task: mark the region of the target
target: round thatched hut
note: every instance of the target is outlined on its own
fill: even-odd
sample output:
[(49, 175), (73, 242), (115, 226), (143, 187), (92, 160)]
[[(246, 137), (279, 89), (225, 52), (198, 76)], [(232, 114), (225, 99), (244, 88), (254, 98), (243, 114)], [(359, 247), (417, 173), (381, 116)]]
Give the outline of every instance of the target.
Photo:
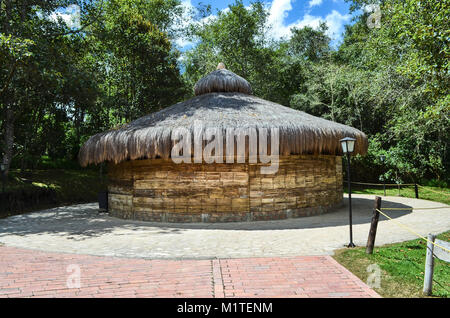
[(347, 136), (356, 138), (355, 153), (365, 154), (368, 146), (367, 137), (359, 130), (314, 116), (253, 96), (250, 84), (244, 79), (219, 64), (219, 68), (198, 81), (194, 88), (195, 97), (134, 121), (123, 127), (94, 135), (82, 146), (79, 157), (81, 165), (97, 164), (107, 160), (109, 177), (108, 202), (110, 214), (117, 217), (141, 220), (171, 222), (219, 222), (276, 219), (314, 215), (325, 212), (330, 208), (342, 203), (343, 191), (341, 150), (339, 140)]

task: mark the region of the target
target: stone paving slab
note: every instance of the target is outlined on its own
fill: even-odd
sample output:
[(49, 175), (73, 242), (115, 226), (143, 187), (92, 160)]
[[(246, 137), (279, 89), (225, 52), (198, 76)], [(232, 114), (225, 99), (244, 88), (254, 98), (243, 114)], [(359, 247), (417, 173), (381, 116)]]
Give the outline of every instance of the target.
[(55, 298), (72, 297), (144, 297), (222, 298), (235, 297), (243, 298), (286, 297), (297, 297), (301, 298), (318, 297), (325, 298), (344, 297), (361, 298), (378, 297), (380, 296), (329, 256), (307, 256), (279, 258), (213, 259), (207, 260), (159, 260), (131, 259), (36, 251), (19, 248), (0, 246), (0, 298), (35, 297)]
[[(6, 245), (46, 251), (122, 257), (156, 259), (196, 259), (299, 256), (304, 255), (332, 255), (334, 250), (341, 248), (349, 242), (348, 211), (347, 200), (343, 207), (324, 215), (302, 218), (273, 221), (198, 224), (152, 223), (117, 219), (104, 214), (98, 214), (97, 204), (84, 204), (39, 211), (0, 219), (0, 242)], [(446, 207), (436, 210), (392, 211), (387, 212), (396, 220), (412, 228), (422, 235), (441, 233), (450, 229), (450, 206), (430, 201), (398, 197), (382, 197), (382, 207)], [(354, 244), (365, 247), (370, 226), (374, 201), (374, 195), (352, 195)], [(399, 242), (416, 238), (416, 236), (380, 215), (376, 241), (376, 245)]]

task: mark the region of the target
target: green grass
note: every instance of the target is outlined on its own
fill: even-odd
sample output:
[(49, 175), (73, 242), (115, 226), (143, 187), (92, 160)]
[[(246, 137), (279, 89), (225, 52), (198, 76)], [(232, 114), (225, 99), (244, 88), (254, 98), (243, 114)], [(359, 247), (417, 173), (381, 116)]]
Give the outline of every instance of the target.
[[(34, 191), (38, 191), (43, 188), (51, 188), (55, 193), (55, 202), (51, 204), (44, 204), (37, 206), (33, 206), (32, 209), (26, 209), (20, 212), (27, 212), (30, 210), (38, 210), (42, 208), (47, 208), (55, 206), (60, 206), (80, 203), (97, 201), (99, 191), (106, 189), (106, 177), (100, 175), (98, 170), (87, 169), (81, 170), (58, 169), (38, 170), (22, 170), (16, 169), (10, 171), (6, 187), (6, 192), (22, 190)], [(17, 213), (20, 211), (15, 211), (5, 216)]]
[(12, 170), (10, 173), (7, 189), (18, 189), (26, 187), (46, 187), (54, 189), (60, 202), (83, 202), (91, 200), (96, 200), (98, 191), (106, 185), (106, 176), (100, 176), (99, 172), (95, 170), (78, 170), (56, 169), (49, 170)]
[[(343, 249), (336, 251), (333, 257), (341, 264), (361, 279), (362, 281), (366, 282), (370, 273), (367, 272), (367, 267), (372, 264), (377, 264), (381, 270), (381, 275), (380, 288), (374, 288), (374, 290), (384, 297), (398, 297), (402, 298), (417, 297), (425, 297), (422, 292), (423, 288), (424, 271), (426, 250), (426, 242), (420, 239), (395, 244), (391, 244), (374, 248), (373, 254), (369, 255), (365, 253), (365, 248)], [(433, 293), (431, 297), (442, 297), (446, 298), (450, 296), (450, 264), (435, 258), (434, 276), (433, 279)], [(450, 231), (437, 236), (440, 240), (450, 241)]]
[[(381, 289), (374, 288), (382, 297), (426, 297), (422, 294), (425, 260), (426, 246), (426, 242), (420, 239), (416, 240), (383, 246), (374, 249), (373, 255), (369, 255), (365, 253), (365, 248), (345, 249), (336, 251), (334, 258), (361, 279), (366, 281), (370, 273), (367, 272), (367, 266), (374, 264), (379, 265), (382, 271), (381, 282)], [(433, 297), (450, 297), (450, 264), (440, 260), (436, 259), (435, 264), (433, 290)], [(450, 204), (450, 192), (448, 188), (432, 187), (426, 186), (424, 187), (419, 187), (419, 198), (429, 200), (446, 204)], [(352, 193), (363, 194), (384, 195), (383, 186), (352, 185)], [(415, 198), (415, 193), (414, 186), (400, 187), (400, 197)], [(399, 189), (395, 186), (390, 186), (386, 188), (386, 196), (399, 196)], [(450, 231), (437, 236), (440, 240), (450, 241)]]
[[(450, 205), (450, 189), (446, 188), (434, 187), (426, 186), (424, 187), (419, 187), (419, 199), (429, 200), (444, 203)], [(352, 193), (361, 194), (372, 194), (382, 196), (384, 195), (383, 186), (375, 186), (369, 187), (362, 185), (352, 185)], [(415, 198), (415, 193), (414, 186), (406, 186), (400, 188), (400, 196), (402, 197)], [(386, 196), (399, 196), (399, 192), (397, 186), (386, 186)], [(345, 188), (346, 193), (348, 188)]]

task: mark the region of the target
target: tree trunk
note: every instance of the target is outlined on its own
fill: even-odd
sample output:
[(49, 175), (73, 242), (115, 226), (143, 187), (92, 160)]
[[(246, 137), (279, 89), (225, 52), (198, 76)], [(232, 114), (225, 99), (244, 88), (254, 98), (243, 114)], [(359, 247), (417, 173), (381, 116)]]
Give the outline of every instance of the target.
[[(6, 99), (6, 103), (4, 103), (5, 108), (6, 116), (4, 123), (4, 141), (3, 158), (2, 163), (5, 164), (5, 168), (4, 175), (7, 176), (9, 172), (12, 157), (13, 153), (14, 131), (14, 112), (11, 104)], [(2, 8), (6, 14), (6, 19), (4, 19), (3, 29), (6, 34), (10, 34), (10, 26), (9, 21), (11, 21), (11, 8), (12, 6), (11, 1), (7, 0), (7, 1), (2, 2)], [(2, 89), (0, 96), (7, 92), (6, 91), (9, 85), (16, 70), (17, 64), (17, 60), (11, 69), (9, 76)]]
[(8, 175), (13, 154), (14, 131), (14, 113), (13, 108), (10, 106), (6, 108), (6, 118), (4, 128), (4, 147), (5, 147), (2, 161), (5, 166), (5, 175)]

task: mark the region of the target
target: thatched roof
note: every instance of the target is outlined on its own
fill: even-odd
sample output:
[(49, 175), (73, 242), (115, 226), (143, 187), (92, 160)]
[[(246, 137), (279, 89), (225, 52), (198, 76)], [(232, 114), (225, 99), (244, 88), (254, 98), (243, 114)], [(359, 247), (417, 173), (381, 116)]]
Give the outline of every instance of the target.
[(186, 101), (178, 103), (160, 111), (140, 118), (119, 129), (106, 131), (93, 136), (84, 144), (79, 153), (79, 159), (82, 166), (105, 161), (110, 161), (116, 163), (129, 159), (154, 158), (160, 157), (169, 159), (174, 142), (170, 139), (174, 128), (184, 127), (193, 135), (194, 129), (200, 120), (204, 128), (214, 128), (222, 130), (222, 135), (226, 136), (227, 128), (254, 128), (258, 134), (261, 129), (279, 128), (280, 138), (280, 155), (301, 154), (320, 154), (341, 155), (340, 139), (347, 136), (356, 138), (355, 153), (363, 154), (367, 152), (368, 142), (365, 134), (354, 128), (320, 118), (250, 95), (251, 88), (246, 80), (225, 69), (218, 69), (200, 80), (195, 86), (196, 96)]
[(243, 78), (228, 70), (224, 69), (222, 65), (219, 64), (218, 69), (210, 73), (206, 76), (201, 79), (195, 84), (194, 88), (194, 92), (196, 96), (213, 92), (239, 92), (247, 94), (252, 94), (252, 90), (250, 84)]

